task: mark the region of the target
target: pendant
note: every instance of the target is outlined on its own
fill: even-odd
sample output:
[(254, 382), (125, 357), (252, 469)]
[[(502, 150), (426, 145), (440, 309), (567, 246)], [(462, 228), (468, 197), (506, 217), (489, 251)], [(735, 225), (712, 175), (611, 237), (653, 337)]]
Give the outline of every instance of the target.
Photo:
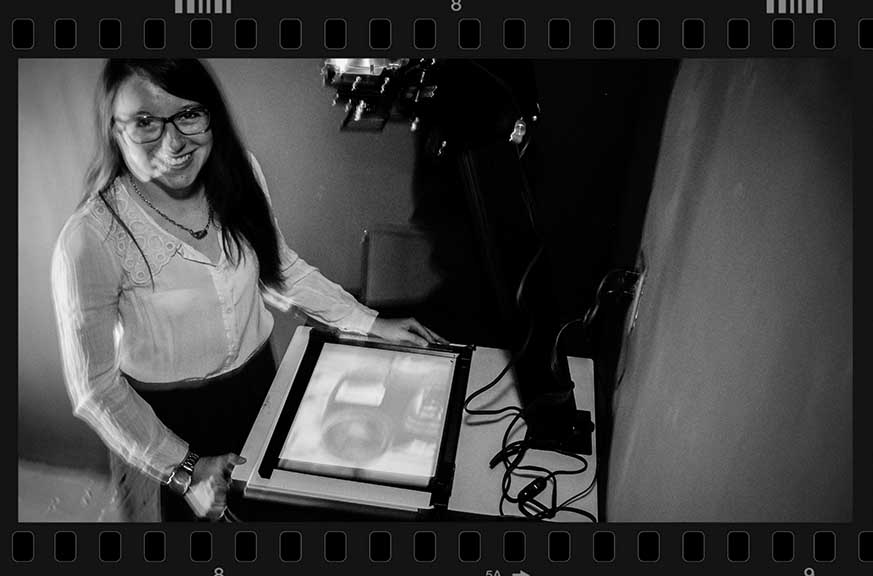
[(207, 230), (203, 229), (205, 230), (197, 231), (193, 231), (189, 233), (196, 239), (199, 240), (205, 237), (207, 233)]

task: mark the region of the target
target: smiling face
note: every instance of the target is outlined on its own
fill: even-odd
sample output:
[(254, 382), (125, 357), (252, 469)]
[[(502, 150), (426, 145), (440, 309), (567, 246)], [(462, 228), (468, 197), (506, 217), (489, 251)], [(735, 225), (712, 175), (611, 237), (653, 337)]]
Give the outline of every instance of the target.
[(143, 182), (152, 182), (170, 195), (181, 199), (196, 192), (197, 178), (211, 151), (213, 138), (211, 130), (191, 136), (181, 134), (172, 122), (167, 122), (162, 135), (157, 141), (141, 144), (134, 142), (124, 127), (144, 115), (167, 118), (201, 103), (176, 97), (142, 76), (134, 75), (123, 82), (115, 97), (113, 109), (116, 120), (114, 134), (127, 166), (134, 177)]

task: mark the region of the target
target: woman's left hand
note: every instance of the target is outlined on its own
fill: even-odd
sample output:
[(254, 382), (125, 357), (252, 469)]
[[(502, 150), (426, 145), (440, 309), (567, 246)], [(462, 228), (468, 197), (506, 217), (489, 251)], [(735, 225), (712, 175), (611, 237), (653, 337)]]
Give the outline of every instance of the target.
[(414, 318), (392, 319), (386, 319), (377, 317), (370, 331), (370, 334), (389, 341), (410, 343), (420, 346), (426, 346), (433, 343), (448, 344), (449, 342), (437, 334), (420, 323)]

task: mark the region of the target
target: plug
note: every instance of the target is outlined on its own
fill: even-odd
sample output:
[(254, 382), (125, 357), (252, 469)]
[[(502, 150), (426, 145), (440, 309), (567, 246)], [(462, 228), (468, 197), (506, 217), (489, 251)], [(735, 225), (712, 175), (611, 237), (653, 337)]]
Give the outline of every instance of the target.
[(518, 497), (519, 502), (527, 502), (534, 498), (545, 490), (548, 481), (546, 477), (538, 477), (531, 482), (519, 492)]
[(629, 336), (634, 330), (639, 312), (639, 308), (644, 286), (646, 280), (647, 272), (646, 262), (644, 253), (641, 250), (639, 258), (639, 263), (636, 281), (633, 287), (633, 299), (629, 308), (629, 316), (626, 322), (626, 336)]

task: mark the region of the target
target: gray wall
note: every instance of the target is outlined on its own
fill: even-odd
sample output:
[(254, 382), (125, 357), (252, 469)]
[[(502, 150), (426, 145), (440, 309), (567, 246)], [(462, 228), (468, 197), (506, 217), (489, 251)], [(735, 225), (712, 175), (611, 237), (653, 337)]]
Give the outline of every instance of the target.
[(626, 372), (615, 397), (615, 424), (607, 490), (607, 513), (609, 521), (737, 521), (814, 522), (850, 521), (852, 512), (852, 253), (851, 110), (848, 67), (830, 60), (684, 62), (671, 101), (641, 246), (649, 267), (636, 326), (623, 349)]
[[(339, 133), (343, 110), (331, 107), (333, 91), (321, 85), (319, 60), (210, 60), (249, 148), (255, 153), (264, 169), (280, 224), (291, 246), (330, 278), (356, 293), (360, 286), (361, 237), (365, 228), (381, 224), (406, 225), (412, 210), (411, 188), (413, 159), (412, 138), (405, 124), (390, 124), (382, 134)], [(51, 250), (62, 225), (81, 197), (83, 178), (93, 144), (91, 104), (101, 60), (19, 60), (18, 317), (19, 458), (105, 470), (105, 455), (98, 438), (73, 416), (63, 384), (50, 295), (49, 272)], [(299, 319), (278, 317), (273, 348), (282, 351)]]

